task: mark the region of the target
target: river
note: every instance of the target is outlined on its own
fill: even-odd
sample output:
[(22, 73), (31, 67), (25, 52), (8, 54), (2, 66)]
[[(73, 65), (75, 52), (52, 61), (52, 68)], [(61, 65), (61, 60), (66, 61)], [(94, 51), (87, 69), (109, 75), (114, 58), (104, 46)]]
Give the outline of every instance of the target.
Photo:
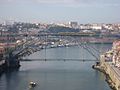
[[(95, 59), (92, 55), (85, 50), (79, 46), (74, 46), (72, 47), (64, 47), (58, 48), (44, 49), (29, 56), (25, 57), (27, 59), (51, 59), (56, 59), (56, 61), (23, 61), (22, 60), (20, 69), (12, 72), (7, 72), (1, 75), (0, 78), (0, 90), (111, 90), (105, 80), (105, 78), (104, 74), (98, 71), (91, 68), (91, 66), (96, 62), (94, 61), (74, 61), (74, 59)], [(97, 49), (102, 52), (106, 50), (110, 49), (111, 45), (107, 44), (106, 45), (92, 44), (93, 45), (88, 45)], [(35, 88), (31, 89), (29, 87), (29, 82), (32, 81), (33, 81), (37, 83), (37, 85)], [(57, 58), (58, 59), (73, 59), (73, 61), (57, 61)]]

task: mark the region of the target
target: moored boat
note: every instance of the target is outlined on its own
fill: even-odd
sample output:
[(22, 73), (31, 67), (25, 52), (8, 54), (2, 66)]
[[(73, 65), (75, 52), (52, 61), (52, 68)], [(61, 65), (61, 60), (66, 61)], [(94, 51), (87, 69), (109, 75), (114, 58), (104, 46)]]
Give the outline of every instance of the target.
[(32, 81), (29, 83), (30, 87), (35, 87), (37, 84), (34, 82)]

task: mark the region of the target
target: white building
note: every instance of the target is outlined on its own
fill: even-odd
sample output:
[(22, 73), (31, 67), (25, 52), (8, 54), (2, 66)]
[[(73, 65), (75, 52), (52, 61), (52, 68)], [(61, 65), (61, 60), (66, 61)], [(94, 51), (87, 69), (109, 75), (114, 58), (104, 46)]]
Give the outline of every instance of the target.
[(96, 24), (92, 24), (92, 27), (90, 28), (97, 30), (101, 30), (102, 29), (102, 25)]
[(84, 24), (80, 25), (80, 29), (86, 30), (91, 29), (92, 29), (91, 25), (89, 24), (82, 25)]

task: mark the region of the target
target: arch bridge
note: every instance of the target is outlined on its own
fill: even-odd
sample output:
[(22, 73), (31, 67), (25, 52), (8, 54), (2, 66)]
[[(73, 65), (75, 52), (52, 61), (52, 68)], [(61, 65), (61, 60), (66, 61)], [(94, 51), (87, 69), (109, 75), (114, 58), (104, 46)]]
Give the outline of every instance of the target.
[[(7, 61), (9, 66), (16, 66), (16, 62), (18, 66), (18, 64), (21, 60), (24, 61), (39, 61), (37, 60), (42, 61), (74, 61), (72, 60), (77, 61), (99, 61), (99, 54), (102, 52), (94, 47), (94, 46), (88, 44), (92, 42), (89, 41), (90, 36), (89, 38), (83, 37), (80, 36), (80, 38), (77, 34), (77, 36), (73, 35), (75, 36), (65, 35), (54, 35), (44, 34), (46, 35), (33, 36), (35, 37), (31, 36), (27, 36), (26, 41), (20, 45), (18, 46), (12, 51), (7, 55), (6, 56), (6, 61)], [(22, 59), (22, 57), (29, 55), (37, 51), (39, 51), (43, 49), (51, 48), (64, 47), (74, 46), (75, 45), (82, 47), (84, 49), (93, 56), (94, 56), (95, 59), (94, 60), (80, 59), (63, 59), (65, 58), (57, 59)], [(91, 37), (91, 39), (95, 39), (96, 38)], [(102, 46), (102, 41), (101, 44)]]

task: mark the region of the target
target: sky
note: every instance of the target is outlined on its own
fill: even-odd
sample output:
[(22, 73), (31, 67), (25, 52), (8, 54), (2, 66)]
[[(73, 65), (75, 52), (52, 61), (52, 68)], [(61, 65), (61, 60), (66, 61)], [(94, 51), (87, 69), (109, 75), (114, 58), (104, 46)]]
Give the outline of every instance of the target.
[(28, 22), (45, 22), (49, 23), (53, 22), (59, 22), (64, 23), (62, 22), (76, 21), (80, 23), (119, 23), (120, 21), (120, 0), (0, 0), (0, 21), (10, 20)]

